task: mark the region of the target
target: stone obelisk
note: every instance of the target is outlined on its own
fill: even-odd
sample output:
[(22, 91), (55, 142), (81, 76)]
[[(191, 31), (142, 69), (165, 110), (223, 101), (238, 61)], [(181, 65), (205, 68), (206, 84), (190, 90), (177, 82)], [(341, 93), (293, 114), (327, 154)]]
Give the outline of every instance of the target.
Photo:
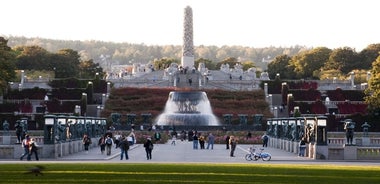
[(194, 55), (193, 36), (193, 19), (192, 8), (189, 6), (188, 5), (185, 9), (184, 14), (184, 30), (183, 41), (182, 54), (181, 63), (182, 67), (190, 69), (194, 66)]

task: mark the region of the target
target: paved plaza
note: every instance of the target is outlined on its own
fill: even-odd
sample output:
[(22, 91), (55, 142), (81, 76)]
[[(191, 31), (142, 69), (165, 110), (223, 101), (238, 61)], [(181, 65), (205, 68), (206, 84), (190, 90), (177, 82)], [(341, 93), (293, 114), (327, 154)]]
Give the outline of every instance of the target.
[[(268, 162), (260, 160), (256, 161), (246, 161), (244, 157), (248, 152), (249, 147), (253, 145), (238, 144), (234, 157), (229, 156), (230, 150), (226, 150), (226, 145), (222, 144), (215, 144), (213, 149), (193, 149), (193, 143), (191, 142), (177, 140), (175, 146), (170, 144), (170, 142), (165, 144), (155, 144), (152, 154), (152, 160), (147, 160), (145, 150), (142, 144), (136, 144), (130, 147), (128, 152), (129, 158), (128, 160), (120, 160), (120, 149), (116, 149), (114, 145), (110, 156), (100, 153), (100, 147), (94, 147), (90, 149), (88, 153), (83, 151), (67, 156), (56, 159), (47, 159), (41, 158), (39, 162), (88, 162), (111, 163), (215, 163), (260, 164), (312, 164), (357, 165), (373, 165), (380, 166), (380, 161), (346, 161), (316, 160), (305, 157), (299, 157), (295, 154), (274, 148), (265, 148), (265, 151), (271, 153), (272, 159)], [(27, 161), (11, 160), (7, 159), (8, 160), (0, 160), (0, 163), (12, 163), (29, 162)], [(260, 148), (260, 145), (254, 145), (259, 148)], [(37, 162), (32, 160), (31, 162)]]

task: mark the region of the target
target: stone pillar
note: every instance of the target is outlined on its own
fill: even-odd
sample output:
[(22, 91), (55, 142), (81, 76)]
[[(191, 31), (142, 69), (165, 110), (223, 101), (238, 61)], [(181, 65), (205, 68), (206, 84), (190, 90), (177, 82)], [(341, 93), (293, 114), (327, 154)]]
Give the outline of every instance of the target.
[(192, 8), (189, 6), (188, 5), (185, 9), (184, 14), (184, 31), (183, 40), (182, 55), (181, 64), (183, 68), (186, 68), (191, 69), (194, 65), (194, 55), (193, 36), (193, 19)]

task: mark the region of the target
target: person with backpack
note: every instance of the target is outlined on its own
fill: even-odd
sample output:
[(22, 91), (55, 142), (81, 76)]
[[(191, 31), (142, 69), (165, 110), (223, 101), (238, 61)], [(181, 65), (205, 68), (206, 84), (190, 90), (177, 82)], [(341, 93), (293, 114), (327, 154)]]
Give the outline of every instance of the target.
[(152, 158), (153, 143), (152, 142), (150, 137), (149, 136), (144, 144), (144, 147), (146, 152), (147, 160), (151, 160)]
[(123, 136), (122, 138), (121, 136), (121, 140), (118, 146), (120, 148), (121, 152), (120, 156), (120, 160), (123, 160), (123, 156), (125, 153), (125, 159), (127, 160), (129, 159), (128, 152), (129, 148), (130, 148), (128, 140)]
[(111, 155), (111, 151), (113, 143), (113, 142), (112, 138), (108, 135), (106, 138), (105, 142), (106, 144), (106, 150), (107, 156)]

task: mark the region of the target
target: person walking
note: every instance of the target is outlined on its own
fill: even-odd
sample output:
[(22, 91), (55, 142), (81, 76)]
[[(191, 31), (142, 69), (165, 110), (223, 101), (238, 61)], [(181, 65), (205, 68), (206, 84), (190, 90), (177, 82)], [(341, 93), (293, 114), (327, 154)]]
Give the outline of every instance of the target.
[(22, 156), (21, 155), (20, 160), (24, 160), (23, 159), (26, 155), (27, 157), (28, 162), (30, 160), (31, 160), (29, 152), (30, 140), (30, 139), (29, 135), (26, 135), (24, 140), (22, 140), (22, 146), (24, 150), (24, 152)]
[(36, 161), (40, 160), (39, 159), (37, 149), (38, 151), (38, 146), (34, 138), (31, 138), (31, 140), (29, 144), (29, 158), (31, 158), (34, 153)]
[(151, 138), (148, 137), (145, 143), (144, 142), (144, 146), (146, 153), (147, 160), (151, 160), (152, 158), (153, 142), (152, 144)]
[(176, 143), (176, 135), (173, 134), (171, 140), (171, 145), (174, 145), (175, 147)]
[(209, 133), (208, 138), (207, 142), (208, 140), (207, 149), (209, 149), (211, 145), (211, 149), (213, 149), (215, 139), (212, 133)]
[(101, 136), (98, 142), (99, 147), (100, 145), (101, 154), (104, 154), (105, 150), (105, 145), (106, 147), (105, 142), (105, 137), (103, 136)]
[(305, 140), (306, 139), (302, 138), (299, 143), (299, 152), (298, 156), (303, 157), (305, 156), (306, 144)]
[(86, 152), (86, 154), (88, 154), (89, 146), (92, 142), (90, 137), (86, 134), (84, 134), (84, 136), (82, 140), (82, 142), (84, 146), (84, 148)]
[(121, 139), (121, 140), (118, 146), (120, 148), (121, 152), (120, 156), (120, 160), (123, 160), (123, 156), (125, 155), (125, 159), (128, 160), (129, 158), (128, 153), (129, 147), (130, 149), (129, 143), (125, 137), (123, 136)]
[(229, 140), (229, 143), (231, 148), (230, 153), (230, 157), (234, 157), (234, 152), (236, 148), (237, 145), (237, 141), (234, 136), (231, 136)]
[(109, 136), (107, 136), (105, 140), (106, 146), (106, 155), (109, 156), (111, 155), (111, 153), (113, 142), (112, 138)]

